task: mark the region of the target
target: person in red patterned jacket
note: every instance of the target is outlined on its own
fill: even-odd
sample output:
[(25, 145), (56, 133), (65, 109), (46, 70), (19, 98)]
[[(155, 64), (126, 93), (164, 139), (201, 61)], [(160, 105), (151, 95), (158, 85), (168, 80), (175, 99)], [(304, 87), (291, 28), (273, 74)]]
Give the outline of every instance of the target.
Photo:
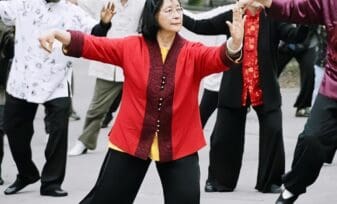
[[(211, 137), (211, 143), (209, 160), (208, 176), (205, 187), (205, 192), (230, 192), (235, 190), (238, 181), (242, 163), (244, 148), (247, 111), (250, 106), (257, 114), (259, 122), (259, 160), (256, 185), (255, 189), (263, 193), (280, 193), (281, 177), (283, 175), (285, 167), (285, 159), (283, 143), (281, 101), (281, 96), (279, 84), (277, 78), (277, 72), (279, 68), (277, 62), (278, 53), (277, 50), (280, 40), (291, 42), (300, 42), (307, 33), (307, 27), (302, 27), (296, 28), (293, 25), (273, 20), (264, 13), (261, 4), (250, 5), (245, 12), (246, 16), (244, 41), (243, 50), (243, 63), (237, 65), (228, 71), (223, 73), (219, 94), (218, 107), (218, 112), (214, 128)], [(191, 31), (198, 34), (209, 35), (216, 35), (223, 34), (230, 36), (228, 28), (222, 26), (224, 21), (230, 21), (232, 17), (232, 11), (226, 11), (218, 15), (207, 19), (195, 20), (184, 16), (184, 26)]]
[[(303, 131), (299, 136), (296, 146), (294, 157), (290, 171), (285, 174), (282, 181), (286, 189), (281, 193), (276, 202), (278, 204), (291, 204), (295, 202), (299, 195), (305, 193), (307, 187), (315, 182), (324, 163), (328, 155), (331, 154), (331, 149), (336, 149), (337, 145), (337, 51), (337, 5), (335, 0), (254, 0), (263, 4), (267, 8), (267, 13), (274, 18), (287, 21), (294, 23), (311, 24), (320, 24), (325, 25), (327, 34), (327, 48), (325, 70), (320, 89), (310, 114)], [(251, 4), (252, 0), (240, 0), (240, 5)]]

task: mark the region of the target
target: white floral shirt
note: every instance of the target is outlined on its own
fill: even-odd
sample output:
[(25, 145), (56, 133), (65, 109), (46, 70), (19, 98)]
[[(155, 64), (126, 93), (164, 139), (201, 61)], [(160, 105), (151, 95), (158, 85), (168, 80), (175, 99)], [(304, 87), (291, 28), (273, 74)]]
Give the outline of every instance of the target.
[(42, 103), (56, 98), (69, 96), (68, 84), (70, 85), (72, 66), (71, 58), (64, 56), (61, 50), (61, 43), (54, 42), (54, 49), (50, 54), (41, 48), (38, 39), (42, 35), (53, 29), (61, 29), (63, 30), (70, 29), (83, 31), (89, 33), (93, 27), (97, 22), (86, 14), (78, 7), (63, 0), (57, 3), (48, 3), (44, 0), (10, 0), (10, 1), (0, 1), (0, 18), (8, 25), (15, 25), (16, 29), (15, 42), (15, 54), (12, 65), (7, 84), (7, 92), (14, 97), (35, 103)]

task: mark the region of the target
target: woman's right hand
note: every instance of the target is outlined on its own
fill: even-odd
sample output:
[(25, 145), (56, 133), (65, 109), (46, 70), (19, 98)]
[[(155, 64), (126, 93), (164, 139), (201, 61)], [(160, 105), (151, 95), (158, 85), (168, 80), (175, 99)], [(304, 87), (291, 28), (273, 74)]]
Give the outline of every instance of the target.
[(40, 43), (41, 48), (42, 48), (48, 52), (51, 53), (53, 48), (53, 44), (55, 40), (55, 39), (59, 41), (63, 44), (64, 47), (66, 47), (70, 44), (71, 40), (71, 36), (69, 32), (65, 31), (54, 30), (56, 31), (51, 31), (43, 35), (38, 39)]

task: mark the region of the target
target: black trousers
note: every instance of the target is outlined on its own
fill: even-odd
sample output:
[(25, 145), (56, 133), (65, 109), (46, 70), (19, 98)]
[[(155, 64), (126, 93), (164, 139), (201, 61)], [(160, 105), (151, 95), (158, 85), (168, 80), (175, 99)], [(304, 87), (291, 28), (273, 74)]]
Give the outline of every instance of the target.
[(216, 109), (217, 108), (218, 100), (218, 92), (209, 90), (208, 89), (204, 89), (203, 95), (199, 106), (201, 120), (202, 126), (203, 127), (205, 126), (209, 118)]
[(325, 163), (331, 164), (332, 163), (335, 156), (335, 155), (337, 148), (337, 147), (333, 147), (329, 150), (328, 151), (326, 157)]
[(0, 179), (2, 174), (2, 170), (1, 166), (4, 154), (4, 134), (1, 130), (0, 133)]
[[(110, 204), (114, 203), (119, 204), (129, 204), (133, 203), (139, 189), (151, 162), (151, 160), (143, 160), (127, 154), (110, 149), (109, 149), (103, 164), (97, 181), (94, 187), (91, 191), (79, 204)], [(165, 204), (199, 204), (200, 196), (200, 172), (198, 154), (196, 153), (178, 160), (164, 163), (156, 162), (156, 167), (160, 177), (164, 193)]]
[(1, 166), (4, 154), (4, 138), (3, 123), (3, 119), (4, 105), (0, 105), (0, 179), (1, 177), (2, 171)]
[[(208, 172), (208, 181), (220, 188), (235, 189), (239, 177), (244, 149), (245, 124), (246, 122), (247, 107), (237, 108), (238, 109), (219, 107), (215, 127), (211, 136), (210, 161)], [(255, 188), (261, 192), (269, 192), (272, 184), (281, 185), (281, 178), (284, 173), (285, 165), (285, 157), (283, 140), (282, 135), (282, 115), (280, 107), (274, 110), (265, 110), (264, 106), (260, 106), (256, 107), (253, 107), (257, 114), (259, 122), (259, 159), (257, 181)]]
[[(18, 170), (18, 177), (23, 180), (29, 182), (35, 180), (40, 177), (38, 169), (32, 160), (32, 152), (30, 144), (34, 131), (33, 122), (38, 108), (38, 104), (19, 99), (7, 94), (6, 99), (4, 118), (4, 130), (7, 135), (10, 149)], [(70, 97), (65, 97), (63, 98), (58, 98), (44, 103), (47, 115), (45, 119), (50, 124), (49, 129), (50, 133), (45, 152), (46, 163), (44, 165), (41, 175), (41, 189), (46, 190), (61, 187), (65, 175), (67, 146), (68, 122), (68, 118), (70, 106)]]
[(317, 52), (315, 47), (302, 50), (301, 51), (288, 49), (279, 51), (279, 65), (280, 69), (278, 72), (278, 76), (280, 75), (286, 66), (292, 58), (295, 58), (299, 65), (300, 73), (300, 91), (295, 102), (294, 106), (298, 109), (309, 107), (311, 107), (312, 95), (314, 88), (315, 75), (314, 68), (317, 56)]
[(337, 147), (337, 101), (329, 98), (320, 94), (318, 94), (309, 117), (303, 131), (299, 136), (297, 142), (291, 169), (292, 170), (284, 175), (283, 180), (286, 189), (295, 194), (306, 193), (306, 187), (314, 183), (319, 175), (321, 168), (327, 157), (331, 155), (331, 150), (335, 150)]

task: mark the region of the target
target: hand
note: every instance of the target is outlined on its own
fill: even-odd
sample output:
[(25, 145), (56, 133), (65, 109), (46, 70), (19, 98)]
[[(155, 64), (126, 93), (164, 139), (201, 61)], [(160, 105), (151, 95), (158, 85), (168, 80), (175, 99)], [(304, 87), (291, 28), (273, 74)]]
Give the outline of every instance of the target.
[(51, 53), (53, 48), (53, 44), (55, 40), (55, 32), (51, 32), (42, 36), (38, 39), (40, 43), (41, 48), (42, 48), (48, 52)]
[(255, 3), (257, 3), (261, 4), (265, 7), (269, 7), (268, 8), (271, 6), (272, 0), (239, 0), (238, 2), (240, 7), (242, 8), (246, 8), (246, 7)]
[(239, 0), (237, 3), (239, 7), (243, 8), (241, 9), (246, 9), (247, 7), (248, 6), (254, 2), (254, 0)]
[(226, 21), (227, 24), (229, 28), (232, 39), (230, 47), (232, 50), (236, 50), (240, 48), (242, 45), (244, 34), (244, 32), (245, 16), (243, 16), (243, 9), (240, 7), (239, 6), (238, 2), (233, 9), (233, 22)]
[(115, 6), (113, 2), (109, 2), (107, 5), (102, 8), (101, 13), (101, 20), (102, 22), (107, 24), (111, 22), (112, 17), (114, 16), (116, 12), (115, 11)]
[(65, 47), (67, 47), (71, 42), (71, 36), (70, 32), (66, 31), (58, 30), (54, 30), (56, 31), (50, 31), (50, 32), (46, 34), (41, 36), (38, 40), (39, 40), (41, 48), (42, 48), (48, 52), (51, 53), (53, 49), (53, 44), (55, 40), (57, 40)]

